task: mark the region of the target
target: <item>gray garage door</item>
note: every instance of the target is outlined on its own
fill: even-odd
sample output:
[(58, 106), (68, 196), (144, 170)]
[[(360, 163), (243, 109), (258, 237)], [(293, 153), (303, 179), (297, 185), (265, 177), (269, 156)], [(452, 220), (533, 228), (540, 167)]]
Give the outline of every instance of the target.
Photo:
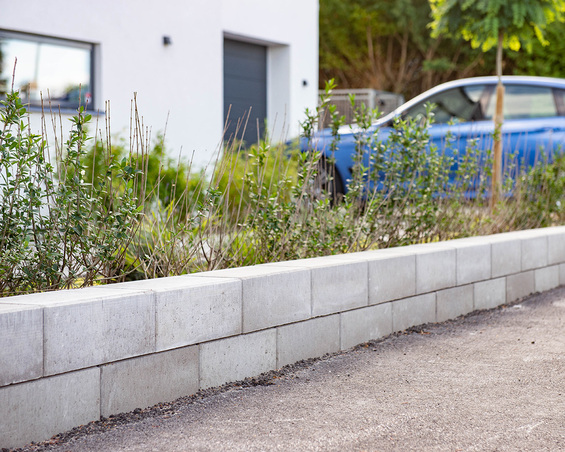
[[(242, 139), (248, 144), (256, 143), (258, 134), (257, 125), (259, 123), (259, 134), (263, 137), (267, 107), (266, 95), (267, 91), (267, 76), (266, 71), (267, 47), (233, 40), (224, 39), (224, 119), (226, 119), (229, 111), (228, 126), (224, 140), (233, 139), (237, 135), (237, 139)], [(245, 120), (248, 121), (244, 135), (243, 131)], [(238, 120), (240, 124), (238, 131)]]

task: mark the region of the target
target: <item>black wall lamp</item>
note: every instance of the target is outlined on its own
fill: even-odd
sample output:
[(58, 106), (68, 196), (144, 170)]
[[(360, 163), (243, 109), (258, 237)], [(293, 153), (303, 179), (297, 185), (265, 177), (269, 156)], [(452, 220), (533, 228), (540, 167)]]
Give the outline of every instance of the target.
[(163, 36), (163, 44), (164, 46), (168, 46), (172, 44), (172, 41), (170, 36), (165, 36), (167, 35)]

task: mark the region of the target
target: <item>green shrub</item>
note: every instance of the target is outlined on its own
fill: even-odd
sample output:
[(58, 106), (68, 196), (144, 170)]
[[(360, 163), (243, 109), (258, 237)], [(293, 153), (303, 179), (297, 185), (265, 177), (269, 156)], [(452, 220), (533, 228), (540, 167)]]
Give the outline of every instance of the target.
[[(287, 145), (274, 145), (267, 139), (245, 150), (237, 144), (228, 145), (207, 175), (191, 172), (190, 163), (168, 159), (160, 136), (151, 147), (145, 142), (139, 152), (119, 144), (89, 143), (85, 128), (90, 118), (81, 111), (74, 119), (74, 127), (56, 171), (45, 157), (45, 139), (30, 134), (23, 120), (26, 113), (17, 94), (9, 96), (2, 111), (0, 186), (3, 197), (0, 203), (0, 291), (2, 295), (93, 284), (99, 281), (161, 277), (224, 268), (390, 247), (557, 224), (564, 221), (565, 157), (544, 158), (527, 171), (512, 163), (505, 171), (505, 194), (492, 210), (489, 205), (490, 153), (484, 155), (472, 140), (464, 153), (458, 153), (454, 137), (447, 137), (446, 153), (430, 145), (429, 128), (434, 119), (431, 110), (417, 120), (398, 119), (386, 141), (380, 140), (378, 129), (373, 134), (371, 126), (379, 112), (358, 108), (355, 128), (356, 156), (345, 196), (336, 196), (331, 172), (322, 171), (339, 149), (339, 128), (344, 121), (335, 108), (327, 104), (334, 83), (328, 83), (320, 106), (314, 112), (307, 112), (302, 127), (302, 139), (311, 145), (306, 152), (291, 151)], [(329, 157), (325, 157), (314, 147), (314, 134), (323, 115), (329, 115), (332, 136)], [(467, 195), (470, 189), (477, 193), (471, 200)]]
[(232, 222), (237, 223), (240, 218), (244, 217), (260, 207), (261, 200), (275, 197), (281, 201), (289, 201), (292, 195), (291, 190), (297, 179), (297, 151), (288, 148), (284, 145), (273, 146), (267, 141), (263, 141), (256, 145), (253, 145), (246, 149), (233, 145), (226, 149), (216, 164), (212, 184), (220, 192), (223, 199), (223, 212)]
[[(191, 165), (181, 159), (175, 160), (168, 155), (164, 146), (164, 137), (159, 134), (150, 149), (140, 153), (128, 149), (123, 141), (107, 146), (101, 141), (97, 141), (81, 156), (81, 161), (88, 179), (92, 181), (95, 188), (110, 175), (114, 181), (116, 174), (106, 175), (109, 160), (128, 160), (130, 165), (136, 169), (135, 191), (138, 199), (143, 200), (144, 208), (149, 211), (156, 203), (160, 203), (166, 210), (171, 206), (177, 219), (185, 218), (189, 214), (189, 210), (199, 202), (200, 185), (206, 183), (202, 172), (191, 173)], [(113, 188), (119, 192), (118, 186)]]
[[(81, 108), (72, 120), (73, 126), (65, 146), (65, 152), (55, 171), (46, 155), (46, 142), (44, 137), (32, 134), (26, 122), (27, 112), (17, 92), (8, 94), (0, 112), (1, 131), (0, 136), (0, 295), (7, 295), (88, 285), (100, 280), (115, 278), (122, 264), (125, 251), (138, 223), (141, 207), (134, 190), (134, 184), (138, 171), (125, 159), (118, 161), (112, 158), (106, 162), (105, 173), (94, 181), (85, 179), (85, 167), (82, 162), (86, 149), (87, 138), (86, 127), (91, 118)], [(119, 187), (119, 193), (112, 193), (113, 187)], [(106, 178), (105, 174), (113, 174), (117, 177)]]

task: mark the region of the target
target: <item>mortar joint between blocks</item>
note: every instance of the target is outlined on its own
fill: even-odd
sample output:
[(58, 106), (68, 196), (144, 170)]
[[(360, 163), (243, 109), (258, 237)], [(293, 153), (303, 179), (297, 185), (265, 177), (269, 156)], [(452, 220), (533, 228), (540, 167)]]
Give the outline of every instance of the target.
[(41, 340), (42, 348), (42, 367), (41, 378), (45, 377), (46, 371), (45, 372), (46, 366), (46, 356), (45, 349), (46, 351), (45, 343), (46, 339), (45, 314), (45, 307), (43, 307), (42, 310), (42, 342)]
[(158, 319), (157, 295), (153, 290), (151, 294), (151, 295), (154, 311), (154, 328), (153, 347), (153, 351), (157, 353), (157, 346), (158, 324), (159, 326)]
[(102, 417), (102, 410), (103, 390), (103, 379), (102, 375), (103, 371), (102, 365), (98, 365), (99, 373), (99, 403), (98, 407), (99, 415), (99, 419), (103, 418)]
[(241, 321), (240, 328), (241, 334), (244, 334), (244, 325), (245, 327), (244, 318), (244, 288), (243, 279), (239, 279), (240, 283), (241, 301)]
[(308, 269), (310, 284), (310, 313), (309, 318), (313, 318), (313, 298), (314, 298), (313, 294), (314, 292), (312, 270), (310, 269)]

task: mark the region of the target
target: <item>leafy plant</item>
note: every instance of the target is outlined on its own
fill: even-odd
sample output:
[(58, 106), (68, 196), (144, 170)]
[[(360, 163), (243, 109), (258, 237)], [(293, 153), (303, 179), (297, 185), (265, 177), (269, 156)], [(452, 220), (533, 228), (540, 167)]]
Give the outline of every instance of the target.
[[(98, 141), (90, 145), (86, 127), (90, 118), (80, 110), (56, 170), (46, 157), (46, 140), (30, 133), (25, 121), (26, 110), (16, 93), (9, 96), (2, 110), (2, 133), (0, 137), (0, 229), (0, 293), (4, 295), (87, 285), (107, 281), (170, 276), (201, 271), (397, 246), (555, 224), (564, 221), (565, 156), (547, 156), (527, 170), (514, 163), (505, 168), (503, 195), (492, 211), (487, 206), (492, 154), (479, 151), (476, 141), (468, 141), (466, 152), (459, 153), (456, 138), (448, 135), (444, 151), (430, 144), (429, 128), (434, 119), (431, 107), (418, 119), (397, 119), (385, 140), (372, 125), (379, 112), (359, 107), (353, 127), (357, 147), (351, 179), (343, 182), (347, 189), (343, 197), (332, 191), (334, 174), (328, 170), (338, 149), (341, 114), (326, 103), (335, 84), (329, 81), (320, 108), (308, 113), (302, 125), (301, 153), (286, 144), (276, 145), (267, 140), (246, 149), (233, 142), (208, 172), (192, 174), (188, 163), (166, 159), (160, 137), (152, 147), (144, 142), (140, 152)], [(323, 156), (314, 135), (324, 114), (332, 118), (329, 155)]]
[[(91, 119), (81, 108), (72, 119), (73, 127), (66, 143), (64, 157), (55, 170), (46, 155), (46, 142), (44, 137), (31, 133), (26, 122), (27, 111), (16, 91), (8, 95), (0, 112), (3, 127), (0, 137), (0, 188), (2, 195), (0, 202), (0, 294), (5, 295), (88, 285), (98, 280), (111, 279), (117, 276), (129, 241), (137, 225), (141, 208), (133, 188), (138, 172), (125, 157), (122, 161), (109, 160), (106, 173), (95, 185), (85, 179), (85, 168), (81, 160), (85, 153), (87, 139), (86, 126)], [(120, 193), (116, 195), (111, 193), (113, 185), (120, 186)]]

